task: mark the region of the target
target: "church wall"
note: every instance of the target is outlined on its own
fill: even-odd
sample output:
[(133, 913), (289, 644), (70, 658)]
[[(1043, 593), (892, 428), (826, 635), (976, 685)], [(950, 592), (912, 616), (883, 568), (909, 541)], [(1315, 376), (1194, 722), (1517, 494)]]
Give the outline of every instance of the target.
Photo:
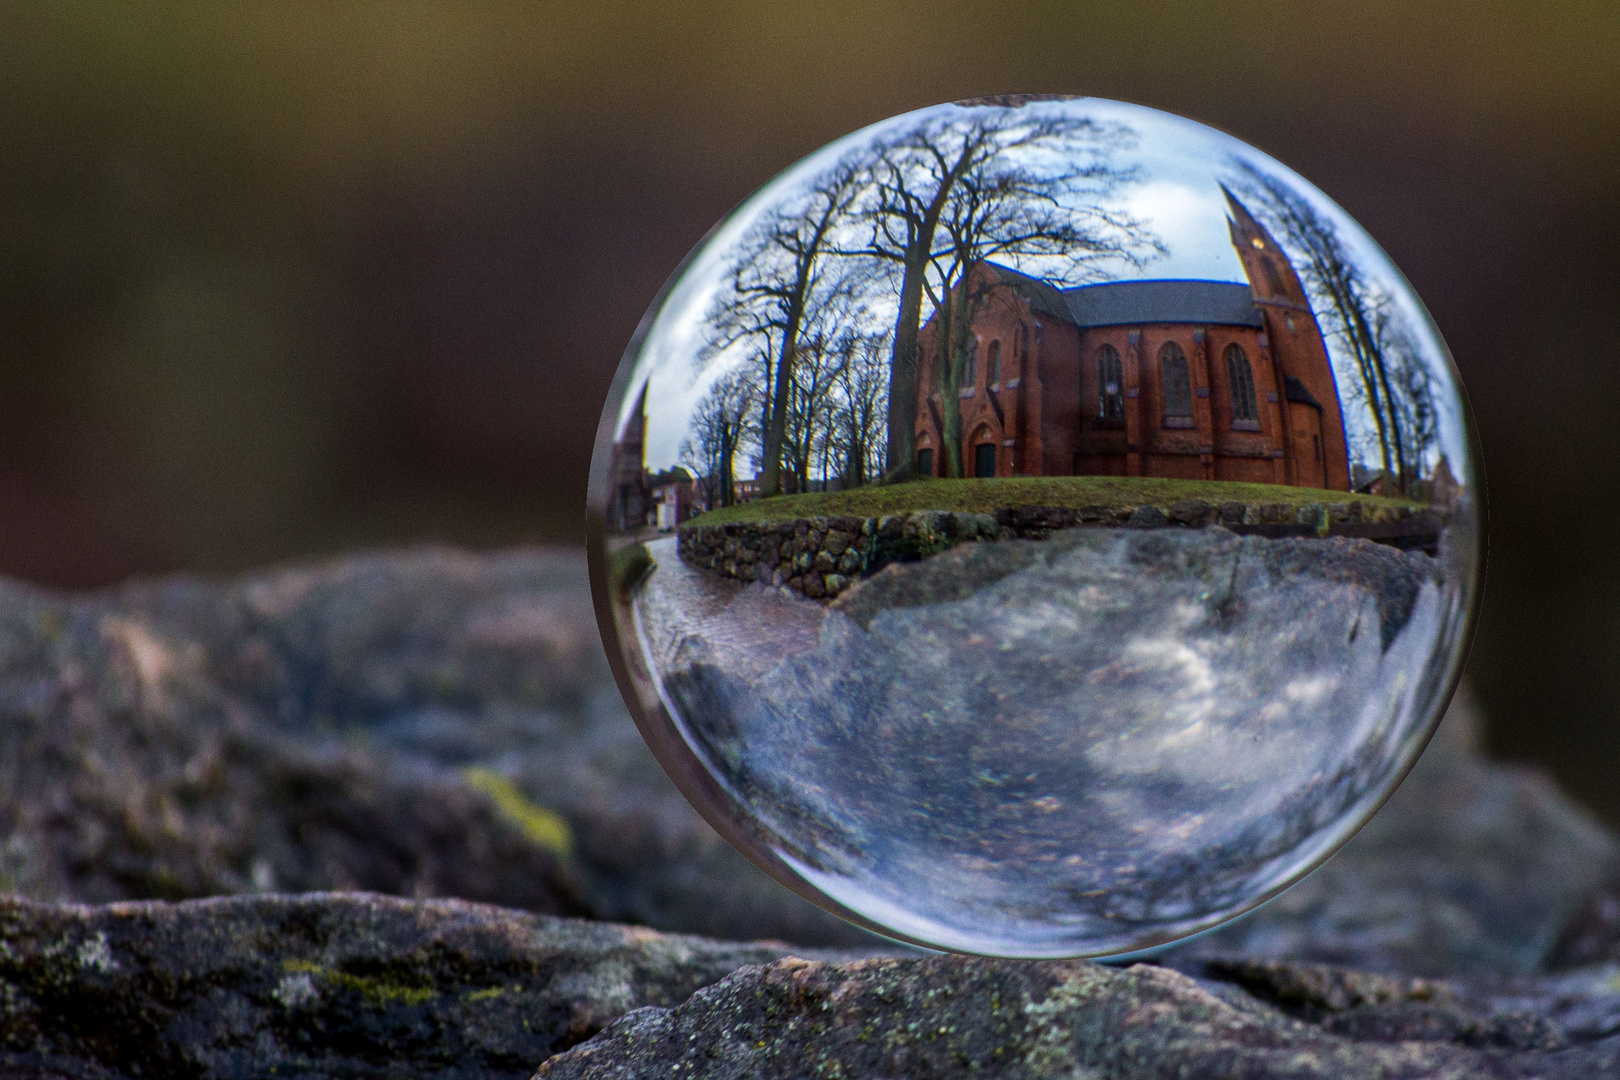
[[(1276, 369), (1262, 345), (1259, 331), (1249, 327), (1212, 326), (1207, 329), (1207, 348), (1212, 382), (1210, 398), (1214, 415), (1218, 418), (1212, 429), (1212, 442), (1215, 458), (1214, 478), (1252, 482), (1282, 483), (1286, 478), (1281, 461), (1272, 451), (1284, 449), (1281, 402), (1282, 389), (1278, 382)], [(1232, 345), (1240, 347), (1248, 358), (1254, 386), (1260, 429), (1256, 432), (1233, 427), (1233, 390), (1225, 359), (1226, 350)]]
[(1027, 304), (1011, 295), (1005, 299), (1011, 312), (1006, 365), (1000, 399), (1003, 405), (1003, 450), (998, 465), (998, 475), (1025, 475), (1030, 473), (1032, 460), (1038, 465), (1040, 438), (1038, 426), (1033, 427), (1028, 391), (1040, 383), (1036, 321)]
[(1072, 324), (1044, 316), (1037, 316), (1035, 322), (1040, 361), (1028, 400), (1032, 403), (1031, 416), (1039, 419), (1040, 445), (1038, 455), (1028, 455), (1028, 475), (1073, 475), (1075, 456), (1079, 441), (1080, 409), (1080, 330)]
[(1322, 410), (1305, 403), (1290, 402), (1288, 407), (1290, 434), (1289, 458), (1294, 462), (1294, 481), (1298, 486), (1325, 487), (1325, 447), (1320, 444), (1323, 437)]
[(1284, 373), (1298, 379), (1322, 407), (1321, 430), (1325, 453), (1326, 487), (1337, 490), (1349, 490), (1349, 459), (1338, 391), (1325, 344), (1315, 319), (1309, 310), (1292, 310), (1267, 304), (1263, 306), (1270, 342)]
[[(1129, 440), (1126, 418), (1108, 419), (1099, 416), (1103, 390), (1099, 369), (1099, 358), (1104, 346), (1110, 346), (1120, 357), (1123, 370), (1130, 349), (1127, 327), (1090, 328), (1080, 333), (1077, 350), (1079, 435), (1071, 471), (1078, 475), (1126, 475), (1126, 456)], [(1127, 416), (1137, 401), (1128, 397), (1123, 403)], [(1129, 380), (1122, 369), (1122, 394), (1127, 393)]]
[(1217, 456), (1215, 463), (1215, 479), (1236, 482), (1259, 483), (1275, 483), (1277, 470), (1274, 460), (1268, 455), (1264, 457), (1245, 457)]
[[(1136, 384), (1133, 388), (1127, 377), (1127, 434), (1134, 425), (1139, 434), (1129, 440), (1140, 447), (1139, 473), (1131, 469), (1131, 449), (1127, 445), (1127, 473), (1152, 477), (1203, 478), (1207, 432), (1200, 430), (1201, 411), (1207, 428), (1208, 394), (1207, 372), (1199, 361), (1202, 348), (1195, 326), (1184, 324), (1158, 324), (1129, 328), (1126, 333), (1128, 355), (1135, 360)], [(1168, 399), (1160, 351), (1173, 342), (1186, 358), (1192, 409), (1192, 416), (1167, 417)], [(1129, 397), (1134, 388), (1137, 397)]]
[[(1083, 328), (1034, 310), (1011, 289), (995, 289), (974, 317), (978, 357), (975, 383), (962, 389), (963, 463), (965, 475), (973, 475), (976, 443), (995, 444), (996, 475), (1117, 475), (1308, 484), (1349, 489), (1348, 456), (1336, 386), (1325, 346), (1298, 279), (1284, 259), (1268, 275), (1260, 264), (1268, 249), (1245, 242), (1238, 250), (1252, 278), (1275, 283), (1280, 273), (1285, 295), (1257, 299), (1268, 328), (1173, 323)], [(921, 331), (917, 446), (934, 450), (934, 476), (945, 475), (934, 319)], [(1322, 405), (1319, 428), (1313, 412), (1309, 426), (1322, 443), (1322, 464), (1297, 457), (1307, 445), (1292, 428), (1306, 426), (1304, 418), (1292, 424), (1282, 376), (1296, 377)], [(1187, 358), (1192, 417), (1168, 418), (1160, 349), (1173, 341)], [(1235, 343), (1248, 357), (1258, 415), (1255, 422), (1234, 426), (1233, 391), (1225, 353)], [(1105, 344), (1121, 356), (1123, 418), (1100, 417), (1101, 392), (1098, 355)], [(992, 342), (1001, 343), (1002, 381), (992, 386), (989, 359)], [(1020, 327), (1026, 336), (1024, 352), (1018, 351)], [(979, 267), (975, 274), (993, 275), (991, 268)]]
[[(1040, 419), (1041, 397), (1036, 356), (1039, 340), (1030, 308), (1009, 289), (992, 290), (974, 318), (974, 331), (978, 344), (974, 384), (962, 386), (959, 399), (962, 420), (964, 473), (973, 475), (975, 445), (984, 440), (996, 446), (996, 476), (1011, 476), (1030, 471), (1021, 467), (1026, 460), (1039, 466), (1044, 451)], [(940, 426), (943, 414), (939, 394), (937, 325), (932, 317), (919, 333), (919, 396), (917, 447), (934, 450), (934, 476), (945, 476), (944, 441)], [(1001, 345), (1001, 380), (992, 382), (990, 356), (994, 343)], [(1020, 359), (1017, 346), (1023, 340), (1026, 355)], [(975, 275), (989, 273), (981, 268)]]
[(1340, 400), (1326, 345), (1297, 271), (1266, 229), (1228, 191), (1229, 223), (1233, 245), (1244, 267), (1266, 324), (1268, 343), (1283, 374), (1299, 380), (1321, 407), (1320, 415), (1311, 417), (1312, 430), (1319, 423), (1325, 461), (1308, 465), (1295, 454), (1296, 445), (1303, 445), (1285, 419), (1282, 440), (1288, 451), (1286, 482), (1307, 486), (1320, 481), (1329, 489), (1349, 490), (1349, 457)]
[[(974, 321), (979, 353), (974, 385), (962, 389), (964, 471), (972, 476), (975, 444), (983, 440), (996, 444), (996, 475), (1121, 475), (1275, 483), (1290, 482), (1283, 457), (1297, 451), (1289, 445), (1280, 375), (1266, 335), (1250, 327), (1179, 324), (1080, 328), (1034, 312), (1009, 290), (997, 290)], [(919, 382), (918, 447), (934, 450), (934, 475), (944, 476), (934, 323), (930, 321), (918, 338), (924, 377)], [(1166, 426), (1163, 372), (1159, 354), (1166, 342), (1176, 342), (1188, 360), (1194, 415), (1189, 427)], [(1233, 343), (1245, 350), (1254, 384), (1259, 431), (1233, 428), (1233, 393), (1224, 353)], [(1114, 347), (1122, 362), (1124, 419), (1100, 417), (1101, 386), (1098, 358), (1104, 344)], [(989, 359), (992, 342), (1002, 343), (1002, 380), (992, 385)], [(1289, 340), (1283, 354), (1305, 369), (1296, 358), (1309, 352)], [(1324, 454), (1332, 460), (1326, 438), (1332, 425), (1323, 416)], [(1020, 326), (1025, 331), (1024, 353), (1018, 352)]]
[[(1079, 371), (1080, 434), (1072, 468), (1079, 475), (1129, 475), (1130, 428), (1135, 428), (1141, 463), (1137, 475), (1278, 482), (1281, 476), (1273, 450), (1283, 448), (1277, 377), (1254, 328), (1161, 324), (1140, 326), (1090, 328), (1081, 332)], [(1165, 427), (1165, 395), (1159, 351), (1173, 340), (1188, 358), (1194, 413), (1191, 427)], [(1234, 430), (1232, 389), (1225, 359), (1225, 350), (1236, 343), (1249, 358), (1259, 413), (1259, 431)], [(1111, 420), (1100, 417), (1101, 388), (1099, 356), (1105, 344), (1119, 352), (1125, 372), (1125, 419)]]
[(974, 382), (964, 387), (960, 401), (963, 437), (963, 465), (965, 476), (975, 476), (975, 451), (980, 442), (997, 447), (997, 475), (1001, 474), (1000, 447), (1003, 440), (1003, 406), (1000, 380), (992, 382), (990, 361), (991, 345), (999, 345), (1004, 367), (1012, 336), (1005, 314), (993, 295), (986, 299), (985, 306), (975, 317), (974, 328), (977, 344)]
[(1200, 437), (1196, 427), (1196, 415), (1188, 421), (1189, 427), (1168, 427), (1165, 414), (1167, 403), (1160, 352), (1169, 342), (1178, 345), (1188, 360), (1189, 376), (1196, 390), (1197, 378), (1193, 356), (1195, 348), (1194, 327), (1182, 324), (1143, 327), (1141, 331), (1140, 342), (1144, 444), (1144, 475), (1186, 478), (1197, 478), (1202, 475), (1198, 460)]

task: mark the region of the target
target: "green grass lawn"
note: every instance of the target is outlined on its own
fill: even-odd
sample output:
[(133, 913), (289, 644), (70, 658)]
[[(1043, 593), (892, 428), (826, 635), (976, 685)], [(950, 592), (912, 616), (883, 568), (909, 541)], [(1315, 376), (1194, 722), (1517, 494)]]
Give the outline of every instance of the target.
[(1370, 506), (1423, 505), (1409, 500), (1353, 494), (1346, 492), (1257, 483), (1129, 477), (1077, 476), (1059, 477), (932, 480), (858, 488), (848, 491), (780, 496), (711, 511), (692, 520), (696, 524), (791, 519), (819, 516), (854, 516), (866, 518), (925, 510), (986, 512), (1022, 506), (1082, 507), (1155, 505), (1163, 508), (1183, 501), (1262, 503), (1295, 505), (1359, 501)]

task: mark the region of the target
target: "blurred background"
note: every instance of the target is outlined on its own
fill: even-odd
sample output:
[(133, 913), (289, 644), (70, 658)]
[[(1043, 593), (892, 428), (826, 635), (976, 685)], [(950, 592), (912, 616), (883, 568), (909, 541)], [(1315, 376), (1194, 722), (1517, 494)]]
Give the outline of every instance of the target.
[(616, 3), (240, 0), (232, 5), (0, 0), (0, 574), (71, 590), (175, 571), (219, 573), (355, 548), (435, 540), (481, 547), (579, 539), (590, 444), (609, 379), (633, 328), (667, 274), (718, 218), (769, 176), (830, 139), (885, 116), (943, 100), (1010, 91), (1094, 93), (1172, 110), (1228, 130), (1300, 170), (1365, 225), (1409, 276), (1450, 342), (1472, 398), (1489, 481), (1490, 541), (1486, 603), (1470, 665), (1498, 755), (1540, 763), (1612, 822), (1620, 821), (1620, 365), (1614, 353), (1620, 290), (1620, 6), (1610, 2), (1178, 2)]

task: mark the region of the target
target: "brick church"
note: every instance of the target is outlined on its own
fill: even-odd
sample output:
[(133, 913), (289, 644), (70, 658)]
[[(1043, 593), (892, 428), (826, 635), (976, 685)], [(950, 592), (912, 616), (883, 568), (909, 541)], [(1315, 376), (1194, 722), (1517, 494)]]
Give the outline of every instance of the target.
[[(973, 286), (991, 285), (973, 319), (974, 344), (960, 390), (964, 472), (970, 476), (1114, 475), (1243, 481), (1350, 490), (1348, 450), (1336, 384), (1322, 335), (1298, 276), (1267, 230), (1227, 191), (1229, 232), (1250, 283), (1179, 280), (1117, 282), (1061, 289), (993, 262), (975, 266)], [(945, 475), (937, 361), (937, 318), (931, 318), (920, 334), (917, 464), (920, 475)]]

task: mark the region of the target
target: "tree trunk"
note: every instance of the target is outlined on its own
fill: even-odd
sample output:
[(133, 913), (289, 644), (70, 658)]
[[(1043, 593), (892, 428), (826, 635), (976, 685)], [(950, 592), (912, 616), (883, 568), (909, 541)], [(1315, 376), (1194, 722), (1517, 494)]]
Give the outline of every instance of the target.
[[(1382, 465), (1386, 476), (1393, 476), (1395, 472), (1390, 445), (1388, 426), (1386, 422), (1383, 398), (1379, 390), (1376, 374), (1360, 340), (1351, 332), (1352, 347), (1369, 405), (1374, 416), (1378, 437)], [(1349, 316), (1345, 315), (1346, 321), (1349, 324)]]
[(918, 337), (920, 328), (924, 277), (927, 265), (926, 255), (932, 244), (932, 229), (925, 244), (916, 245), (906, 255), (893, 345), (889, 388), (886, 477), (891, 483), (913, 479), (915, 472), (915, 432), (917, 417), (918, 379)]
[(1386, 422), (1385, 395), (1380, 390), (1378, 377), (1362, 330), (1365, 326), (1358, 317), (1359, 302), (1349, 282), (1342, 280), (1337, 269), (1322, 257), (1314, 260), (1317, 264), (1317, 271), (1340, 320), (1351, 347), (1377, 430), (1382, 465), (1386, 476), (1393, 477), (1397, 472), (1391, 451), (1389, 426)]
[[(791, 376), (797, 353), (797, 341), (802, 315), (802, 299), (794, 304), (784, 332), (779, 354), (769, 421), (766, 432), (761, 488), (761, 496), (773, 496), (782, 494), (782, 460), (784, 448), (787, 414), (787, 400), (791, 387)], [(800, 291), (801, 297), (805, 287), (801, 281)]]
[(734, 441), (728, 438), (722, 442), (721, 459), (719, 465), (719, 486), (718, 499), (721, 507), (733, 505), (734, 500), (734, 482), (733, 473), (735, 450)]
[(865, 469), (866, 447), (864, 439), (857, 429), (857, 422), (853, 411), (851, 412), (850, 435), (844, 481), (844, 487), (849, 488), (863, 486), (865, 482), (864, 467)]
[(1353, 308), (1354, 322), (1354, 332), (1361, 338), (1382, 390), (1385, 404), (1389, 417), (1390, 433), (1393, 444), (1393, 455), (1397, 465), (1397, 478), (1398, 490), (1403, 494), (1409, 493), (1410, 481), (1403, 444), (1401, 418), (1398, 412), (1398, 404), (1390, 388), (1386, 367), (1381, 350), (1374, 339), (1360, 302)]
[(917, 339), (920, 330), (924, 281), (939, 222), (953, 188), (971, 158), (964, 154), (954, 168), (944, 177), (917, 224), (917, 232), (910, 237), (903, 255), (903, 275), (892, 357), (889, 393), (886, 477), (891, 483), (915, 478), (915, 430), (917, 417), (918, 375)]

